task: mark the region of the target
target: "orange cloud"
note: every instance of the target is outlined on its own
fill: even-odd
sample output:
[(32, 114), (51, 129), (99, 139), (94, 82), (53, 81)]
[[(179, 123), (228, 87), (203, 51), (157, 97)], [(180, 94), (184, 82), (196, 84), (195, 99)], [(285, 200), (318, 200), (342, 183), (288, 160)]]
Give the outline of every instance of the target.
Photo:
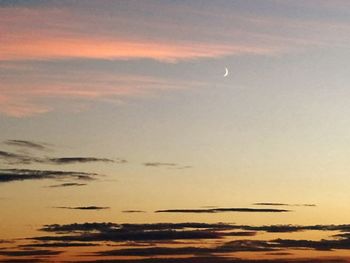
[[(222, 32), (210, 32), (201, 28), (199, 31), (195, 29), (179, 29), (170, 24), (160, 25), (155, 22), (150, 22), (144, 28), (142, 23), (136, 25), (136, 32), (129, 33), (117, 25), (115, 29), (109, 25), (114, 23), (118, 25), (124, 23), (131, 24), (127, 18), (99, 18), (95, 16), (90, 16), (82, 11), (81, 13), (72, 11), (67, 8), (54, 9), (44, 8), (8, 8), (0, 8), (0, 36), (1, 34), (0, 60), (40, 60), (74, 58), (109, 59), (152, 59), (170, 62), (189, 59), (222, 57), (227, 55), (246, 54), (265, 54), (278, 52), (274, 46), (262, 45), (258, 43), (248, 43), (244, 41), (219, 41), (216, 36), (222, 37)], [(148, 37), (144, 30), (155, 27), (161, 32), (156, 36)], [(174, 32), (174, 38), (161, 37), (169, 34), (169, 30)], [(224, 34), (232, 35), (233, 31), (229, 31)], [(183, 38), (184, 30), (187, 37)], [(102, 26), (96, 26), (99, 22)], [(207, 37), (205, 41), (200, 40)], [(207, 39), (210, 35), (211, 40)]]
[(272, 53), (271, 49), (240, 45), (226, 45), (202, 43), (179, 43), (141, 42), (135, 42), (119, 40), (87, 39), (52, 39), (35, 39), (23, 41), (2, 43), (5, 45), (0, 49), (0, 60), (49, 59), (76, 58), (109, 59), (153, 59), (172, 62), (179, 60), (202, 58), (206, 58), (221, 57), (227, 55), (243, 54), (244, 53), (265, 54)]
[[(68, 75), (61, 79), (56, 79), (57, 75), (50, 76), (48, 80), (35, 83), (43, 76), (27, 76), (18, 83), (0, 83), (0, 89), (1, 93), (0, 98), (0, 112), (8, 116), (21, 118), (48, 112), (60, 107), (58, 102), (69, 102), (68, 110), (75, 111), (85, 110), (92, 102), (100, 101), (119, 104), (122, 99), (130, 97), (149, 96), (160, 90), (171, 90), (195, 87), (203, 85), (202, 83), (192, 81), (188, 82), (173, 80), (168, 80), (144, 76), (122, 76), (110, 74), (96, 73), (90, 78), (88, 72), (85, 77), (83, 72), (75, 72), (73, 77)], [(56, 103), (52, 106), (54, 100)], [(67, 110), (66, 105), (64, 110)]]

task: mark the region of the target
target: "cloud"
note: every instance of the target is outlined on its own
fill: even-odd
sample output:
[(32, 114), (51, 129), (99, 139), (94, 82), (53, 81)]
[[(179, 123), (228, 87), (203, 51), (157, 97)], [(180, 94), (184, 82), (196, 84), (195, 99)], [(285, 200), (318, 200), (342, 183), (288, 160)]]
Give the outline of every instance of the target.
[(68, 247), (84, 247), (99, 246), (99, 244), (93, 243), (79, 243), (71, 242), (67, 243), (61, 242), (55, 242), (51, 243), (34, 243), (23, 245), (18, 246), (21, 247), (34, 247), (51, 248), (63, 247), (61, 248)]
[(110, 207), (106, 207), (94, 206), (81, 206), (77, 207), (54, 207), (56, 208), (65, 209), (80, 210), (101, 210), (110, 209)]
[(39, 257), (37, 257), (32, 259), (18, 258), (8, 258), (4, 260), (1, 260), (0, 258), (0, 262), (9, 263), (13, 262), (24, 263), (32, 263), (43, 262), (47, 262), (47, 260), (38, 258)]
[(0, 255), (13, 257), (24, 256), (22, 257), (29, 256), (52, 256), (57, 255), (62, 253), (62, 251), (50, 250), (0, 250)]
[(125, 213), (145, 213), (145, 211), (139, 210), (125, 210), (121, 212)]
[(114, 160), (106, 158), (88, 157), (72, 157), (50, 158), (40, 158), (35, 156), (20, 154), (13, 153), (5, 151), (0, 151), (0, 159), (10, 164), (26, 164), (39, 163), (46, 164), (63, 165), (67, 164), (86, 163), (102, 162), (107, 163), (117, 163), (122, 164), (128, 161), (124, 159), (116, 159)]
[(5, 151), (0, 151), (0, 160), (4, 161), (9, 164), (30, 164), (30, 163), (38, 161), (39, 160), (34, 157), (27, 156), (25, 155), (17, 154)]
[(103, 222), (101, 223), (77, 223), (62, 225), (57, 224), (47, 225), (40, 229), (41, 231), (63, 233), (78, 232), (95, 231), (99, 231), (101, 232), (116, 229), (144, 230), (169, 230), (192, 229), (202, 229), (223, 230), (236, 229), (237, 227), (231, 224), (219, 223), (212, 224), (208, 223), (198, 223), (194, 222), (182, 223), (164, 223), (142, 224), (125, 224), (107, 223)]
[(176, 163), (166, 162), (147, 162), (142, 164), (147, 167), (167, 167), (169, 169), (175, 169), (179, 170), (188, 169), (192, 168), (192, 166), (186, 165), (181, 165)]
[(25, 140), (6, 140), (4, 143), (8, 145), (13, 146), (24, 148), (28, 148), (38, 150), (48, 150), (48, 145), (43, 143), (41, 143)]
[(112, 163), (115, 162), (114, 160), (105, 158), (86, 157), (64, 157), (62, 158), (51, 158), (47, 159), (48, 164), (49, 163), (56, 164), (66, 164), (81, 163), (100, 162), (108, 162)]
[(18, 181), (28, 180), (51, 179), (64, 179), (87, 180), (94, 180), (99, 174), (93, 173), (80, 172), (70, 171), (66, 171), (46, 170), (42, 170), (20, 169), (0, 169), (0, 183)]
[(165, 166), (169, 167), (169, 166), (173, 167), (178, 165), (175, 163), (170, 163), (154, 162), (147, 162), (143, 164), (145, 165), (143, 166), (158, 167)]
[(350, 232), (350, 225), (344, 224), (346, 225), (311, 225), (307, 226), (295, 225), (279, 225), (257, 226), (243, 226), (245, 225), (239, 226), (239, 227), (245, 230), (262, 231), (274, 233), (281, 233), (294, 232), (310, 230), (323, 231), (333, 231)]
[(301, 206), (310, 207), (314, 207), (317, 205), (313, 204), (294, 204), (280, 203), (266, 202), (263, 202), (259, 203), (255, 203), (252, 205), (267, 206)]
[[(320, 251), (345, 250), (350, 249), (350, 241), (349, 236), (350, 230), (349, 225), (307, 225), (303, 226), (281, 225), (259, 226), (240, 225), (220, 223), (197, 223), (193, 222), (175, 223), (131, 224), (102, 223), (89, 223), (57, 224), (47, 225), (39, 230), (50, 234), (25, 239), (36, 242), (23, 245), (25, 247), (54, 247), (95, 246), (102, 244), (118, 243), (118, 249), (96, 251), (82, 256), (115, 257), (113, 262), (154, 262), (181, 262), (179, 257), (186, 257), (186, 262), (200, 262), (204, 258), (212, 258), (213, 262), (220, 262), (221, 258), (215, 258), (219, 261), (214, 260), (214, 255), (226, 256), (227, 262), (253, 262), (242, 259), (235, 259), (232, 253), (245, 252), (269, 252), (268, 254), (277, 258), (265, 261), (259, 259), (255, 262), (291, 262), (286, 259), (278, 259), (278, 256), (284, 256), (292, 250), (303, 250), (308, 249)], [(314, 240), (294, 239), (248, 239), (260, 232), (290, 233), (303, 230), (326, 231), (340, 231), (344, 235), (336, 235), (329, 239)], [(322, 262), (322, 258), (308, 259), (297, 259), (293, 258), (293, 262)], [(136, 261), (118, 259), (125, 257), (136, 257), (143, 257)], [(175, 246), (164, 246), (170, 242), (177, 242)], [(331, 260), (323, 262), (343, 262), (341, 258), (336, 261)], [(203, 239), (210, 245), (203, 246)], [(243, 236), (245, 239), (236, 239)]]
[(246, 208), (213, 208), (209, 209), (172, 209), (158, 210), (154, 212), (159, 213), (210, 213), (231, 212), (244, 212), (263, 213), (276, 213), (285, 212), (289, 212), (292, 210), (278, 209), (266, 209)]
[[(156, 1), (149, 1), (146, 6), (133, 2), (129, 3), (109, 1), (101, 3), (73, 1), (73, 2), (42, 1), (38, 4), (19, 4), (17, 0), (14, 4), (5, 4), (0, 7), (0, 32), (2, 43), (0, 54), (0, 61), (5, 69), (0, 86), (0, 112), (6, 116), (25, 117), (57, 110), (59, 104), (64, 103), (70, 111), (80, 111), (97, 101), (118, 103), (122, 99), (172, 89), (198, 87), (189, 80), (183, 81), (167, 80), (146, 76), (123, 76), (114, 72), (90, 72), (80, 64), (68, 73), (63, 68), (68, 64), (78, 60), (91, 61), (103, 61), (122, 63), (127, 60), (148, 63), (152, 60), (163, 63), (172, 63), (200, 59), (215, 59), (223, 57), (241, 55), (271, 55), (317, 48), (346, 47), (350, 44), (347, 36), (350, 30), (349, 22), (343, 19), (344, 4), (321, 4), (317, 1), (302, 5), (292, 2), (272, 1), (275, 8), (271, 8), (271, 1), (259, 1), (256, 7), (243, 1), (232, 1), (217, 3), (182, 3), (178, 1), (168, 1), (160, 4)], [(38, 61), (63, 63), (54, 70), (50, 67), (34, 68)], [(298, 17), (291, 16), (291, 10), (298, 10)], [(155, 15), (154, 10), (160, 10)]]
[(136, 241), (140, 242), (147, 241), (166, 241), (185, 240), (208, 239), (219, 239), (225, 236), (224, 230), (234, 229), (234, 225), (226, 224), (186, 223), (173, 223), (145, 224), (125, 224), (103, 223), (89, 223), (79, 224), (75, 224), (63, 225), (48, 225), (43, 227), (41, 231), (57, 233), (57, 236), (45, 236), (35, 237), (31, 239), (40, 241), (83, 242), (89, 242), (106, 241), (117, 242)]
[(299, 240), (283, 239), (279, 239), (273, 240), (271, 241), (275, 247), (286, 248), (310, 249), (321, 250), (332, 250), (343, 249), (347, 250), (350, 249), (350, 239), (348, 238), (340, 238), (342, 239), (330, 240), (324, 239), (316, 241), (312, 240)]
[[(306, 263), (347, 263), (348, 261), (347, 259), (331, 258), (313, 258), (291, 259), (282, 259), (284, 258), (276, 259), (253, 259), (247, 260), (236, 258), (231, 258), (233, 257), (228, 258), (215, 256), (197, 256), (193, 257), (185, 257), (186, 263), (247, 263)], [(90, 263), (94, 262), (95, 263), (184, 263), (184, 257), (180, 257), (178, 258), (174, 257), (168, 258), (158, 258), (136, 259), (120, 259), (106, 260), (108, 259), (103, 260), (85, 261), (77, 261), (79, 262)]]
[(61, 183), (63, 184), (58, 184), (49, 186), (47, 187), (55, 188), (60, 187), (64, 187), (79, 186), (85, 186), (88, 184), (82, 183)]

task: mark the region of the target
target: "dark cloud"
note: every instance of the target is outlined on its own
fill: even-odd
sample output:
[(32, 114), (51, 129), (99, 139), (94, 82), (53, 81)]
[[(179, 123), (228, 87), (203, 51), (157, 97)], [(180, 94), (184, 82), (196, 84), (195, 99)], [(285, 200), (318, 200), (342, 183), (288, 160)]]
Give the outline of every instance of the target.
[(29, 256), (46, 256), (57, 255), (62, 253), (62, 251), (50, 250), (0, 250), (0, 255), (12, 257), (24, 256), (22, 257)]
[(328, 240), (318, 240), (320, 241), (309, 240), (275, 239), (277, 240), (266, 241), (262, 240), (236, 240), (225, 243), (225, 244), (214, 247), (155, 247), (135, 248), (131, 248), (112, 250), (96, 252), (96, 254), (100, 256), (141, 256), (145, 257), (156, 256), (168, 256), (191, 255), (204, 255), (220, 253), (249, 252), (266, 252), (277, 251), (279, 252), (283, 249), (308, 249), (321, 250), (350, 249), (350, 239)]
[(294, 259), (261, 259), (251, 260), (253, 259), (248, 260), (233, 258), (228, 258), (213, 256), (195, 256), (197, 257), (175, 258), (159, 258), (137, 259), (131, 259), (127, 260), (123, 259), (104, 260), (84, 261), (77, 261), (82, 262), (89, 263), (87, 262), (104, 263), (346, 263), (349, 261), (345, 259), (334, 258), (336, 259), (329, 258), (323, 259), (324, 258)]
[(56, 242), (52, 243), (37, 243), (22, 245), (18, 247), (39, 247), (46, 248), (63, 247), (86, 247), (95, 246), (99, 246), (99, 244), (93, 243), (77, 243), (73, 242), (67, 243), (59, 242)]
[(25, 155), (17, 154), (5, 151), (0, 151), (0, 159), (8, 164), (30, 164), (34, 162), (40, 162), (40, 160), (34, 157), (27, 156)]
[(289, 212), (292, 210), (278, 209), (266, 209), (246, 208), (211, 208), (209, 209), (172, 209), (158, 210), (154, 212), (159, 213), (211, 213), (230, 212), (248, 212), (273, 213), (285, 212)]
[(125, 210), (121, 212), (125, 213), (145, 213), (145, 211), (139, 210)]
[(2, 260), (0, 258), (0, 262), (9, 263), (13, 262), (24, 263), (32, 263), (45, 262), (49, 262), (44, 259), (41, 259), (37, 257), (35, 258), (30, 258), (32, 259), (28, 258), (29, 259), (21, 258), (16, 259), (14, 258)]
[(125, 224), (107, 223), (104, 222), (100, 223), (77, 223), (62, 225), (57, 224), (47, 225), (40, 229), (42, 231), (49, 232), (64, 233), (77, 232), (98, 231), (102, 231), (100, 232), (116, 229), (144, 230), (146, 231), (153, 230), (172, 230), (195, 229), (203, 229), (220, 230), (224, 230), (237, 229), (238, 227), (234, 225), (230, 224), (220, 223), (213, 224), (207, 223), (195, 223), (191, 222), (185, 223), (165, 223), (143, 224)]
[(82, 183), (61, 183), (63, 184), (52, 185), (47, 187), (55, 188), (58, 187), (64, 187), (79, 186), (84, 186), (88, 184)]
[(261, 202), (259, 203), (255, 203), (252, 205), (267, 206), (299, 206), (314, 207), (317, 205), (313, 204), (293, 204), (281, 203), (265, 202)]
[(344, 225), (312, 225), (308, 226), (292, 225), (279, 225), (257, 226), (249, 226), (245, 225), (237, 226), (238, 228), (246, 230), (255, 231), (261, 231), (275, 233), (280, 233), (295, 232), (308, 230), (325, 231), (333, 231), (350, 232), (350, 225), (346, 224)]
[(225, 234), (223, 235), (228, 236), (233, 236), (237, 237), (242, 236), (254, 236), (258, 233), (254, 231), (238, 231), (236, 232), (225, 232)]
[(86, 263), (90, 262), (101, 263), (231, 263), (235, 262), (236, 263), (236, 261), (232, 261), (232, 258), (228, 259), (229, 258), (225, 258), (213, 256), (208, 256), (210, 257), (195, 257), (177, 258), (160, 258), (138, 259), (128, 259), (130, 260), (124, 259), (103, 260), (83, 261), (79, 261), (82, 262), (86, 262)]
[(272, 241), (273, 245), (276, 247), (285, 248), (304, 249), (325, 250), (345, 249), (346, 250), (350, 249), (350, 239), (348, 238), (344, 238), (340, 239), (336, 239), (328, 240), (324, 239), (316, 241), (312, 240), (301, 240), (281, 239), (277, 239)]
[(48, 144), (35, 142), (31, 141), (23, 140), (8, 140), (4, 142), (4, 143), (11, 146), (15, 146), (25, 148), (27, 148), (39, 150), (48, 150)]
[(0, 160), (4, 161), (9, 164), (15, 165), (16, 164), (26, 164), (24, 165), (35, 163), (47, 164), (62, 165), (68, 164), (85, 163), (103, 162), (106, 163), (118, 163), (120, 164), (128, 162), (123, 159), (114, 159), (91, 157), (72, 157), (50, 158), (41, 158), (33, 156), (26, 154), (19, 154), (13, 153), (6, 151), (0, 151)]
[(252, 252), (269, 251), (273, 251), (277, 249), (270, 247), (265, 244), (267, 243), (263, 241), (243, 240), (239, 240), (226, 243), (226, 244), (211, 248), (209, 247), (159, 247), (137, 248), (132, 248), (113, 250), (104, 251), (98, 252), (95, 254), (102, 256), (161, 256), (193, 255), (206, 255), (216, 253), (223, 253), (244, 252), (248, 251)]
[(54, 207), (56, 208), (65, 209), (80, 210), (101, 210), (110, 209), (110, 207), (106, 207), (92, 206), (81, 206), (77, 207)]
[(114, 160), (105, 158), (86, 157), (65, 157), (61, 158), (51, 158), (47, 159), (47, 163), (56, 164), (68, 164), (81, 163), (100, 162), (111, 162), (109, 163), (115, 162)]
[(45, 226), (40, 230), (48, 232), (53, 232), (57, 234), (56, 236), (44, 236), (32, 238), (35, 240), (46, 241), (54, 241), (69, 242), (78, 241), (83, 242), (106, 241), (118, 242), (133, 241), (153, 241), (176, 240), (217, 239), (225, 236), (225, 230), (231, 229), (235, 229), (235, 226), (228, 224), (216, 224), (194, 223), (183, 223), (173, 224), (169, 223), (149, 224), (125, 224), (101, 223), (85, 223), (83, 224), (55, 225), (49, 225)]
[(30, 180), (49, 179), (65, 179), (88, 180), (93, 180), (99, 174), (92, 173), (80, 172), (66, 171), (44, 170), (19, 169), (0, 169), (0, 183), (16, 181)]
[[(258, 226), (240, 225), (219, 223), (215, 224), (186, 222), (185, 223), (126, 224), (106, 223), (101, 223), (83, 223), (46, 225), (40, 231), (51, 233), (49, 235), (27, 238), (35, 243), (23, 245), (27, 247), (49, 248), (54, 247), (95, 246), (107, 242), (114, 242), (118, 245), (117, 249), (99, 251), (90, 253), (91, 256), (108, 257), (112, 256), (117, 257), (161, 257), (158, 262), (171, 262), (181, 256), (191, 256), (192, 262), (201, 262), (202, 258), (211, 258), (215, 255), (226, 255), (228, 262), (255, 262), (233, 259), (231, 253), (246, 252), (263, 253), (276, 256), (284, 256), (292, 249), (327, 251), (338, 250), (350, 250), (350, 225), (311, 225), (307, 226), (289, 225), (278, 225)], [(329, 239), (313, 240), (283, 239), (261, 240), (252, 239), (248, 237), (255, 236), (258, 232), (289, 233), (305, 230), (326, 231), (339, 231)], [(139, 261), (128, 261), (116, 259), (112, 262), (152, 262), (153, 258)], [(212, 246), (202, 246), (204, 240), (211, 241)], [(308, 259), (300, 262), (322, 262), (322, 260)], [(290, 262), (289, 260), (267, 260), (266, 262)], [(236, 237), (230, 241), (227, 237)], [(214, 258), (220, 260), (212, 262), (220, 262), (221, 258)], [(341, 261), (324, 261), (328, 262), (343, 262)], [(174, 243), (178, 246), (169, 246)], [(238, 236), (245, 239), (237, 239)]]

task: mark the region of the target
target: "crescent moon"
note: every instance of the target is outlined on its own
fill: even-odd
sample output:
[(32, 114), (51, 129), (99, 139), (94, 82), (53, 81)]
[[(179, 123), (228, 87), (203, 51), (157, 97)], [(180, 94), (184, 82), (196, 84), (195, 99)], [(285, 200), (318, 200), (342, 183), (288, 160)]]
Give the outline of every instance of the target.
[(228, 76), (229, 73), (227, 67), (225, 67), (225, 72), (224, 77)]

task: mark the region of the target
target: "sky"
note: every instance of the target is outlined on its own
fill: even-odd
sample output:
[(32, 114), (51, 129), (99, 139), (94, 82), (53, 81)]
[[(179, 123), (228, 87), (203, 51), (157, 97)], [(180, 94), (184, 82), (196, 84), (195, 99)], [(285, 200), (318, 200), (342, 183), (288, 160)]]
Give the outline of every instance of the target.
[(84, 0), (0, 0), (0, 262), (76, 262), (215, 263), (240, 262), (350, 262), (350, 215), (348, 186), (350, 143), (350, 76), (348, 72), (350, 57), (350, 2), (346, 0), (220, 0), (216, 1), (150, 0), (140, 1)]

